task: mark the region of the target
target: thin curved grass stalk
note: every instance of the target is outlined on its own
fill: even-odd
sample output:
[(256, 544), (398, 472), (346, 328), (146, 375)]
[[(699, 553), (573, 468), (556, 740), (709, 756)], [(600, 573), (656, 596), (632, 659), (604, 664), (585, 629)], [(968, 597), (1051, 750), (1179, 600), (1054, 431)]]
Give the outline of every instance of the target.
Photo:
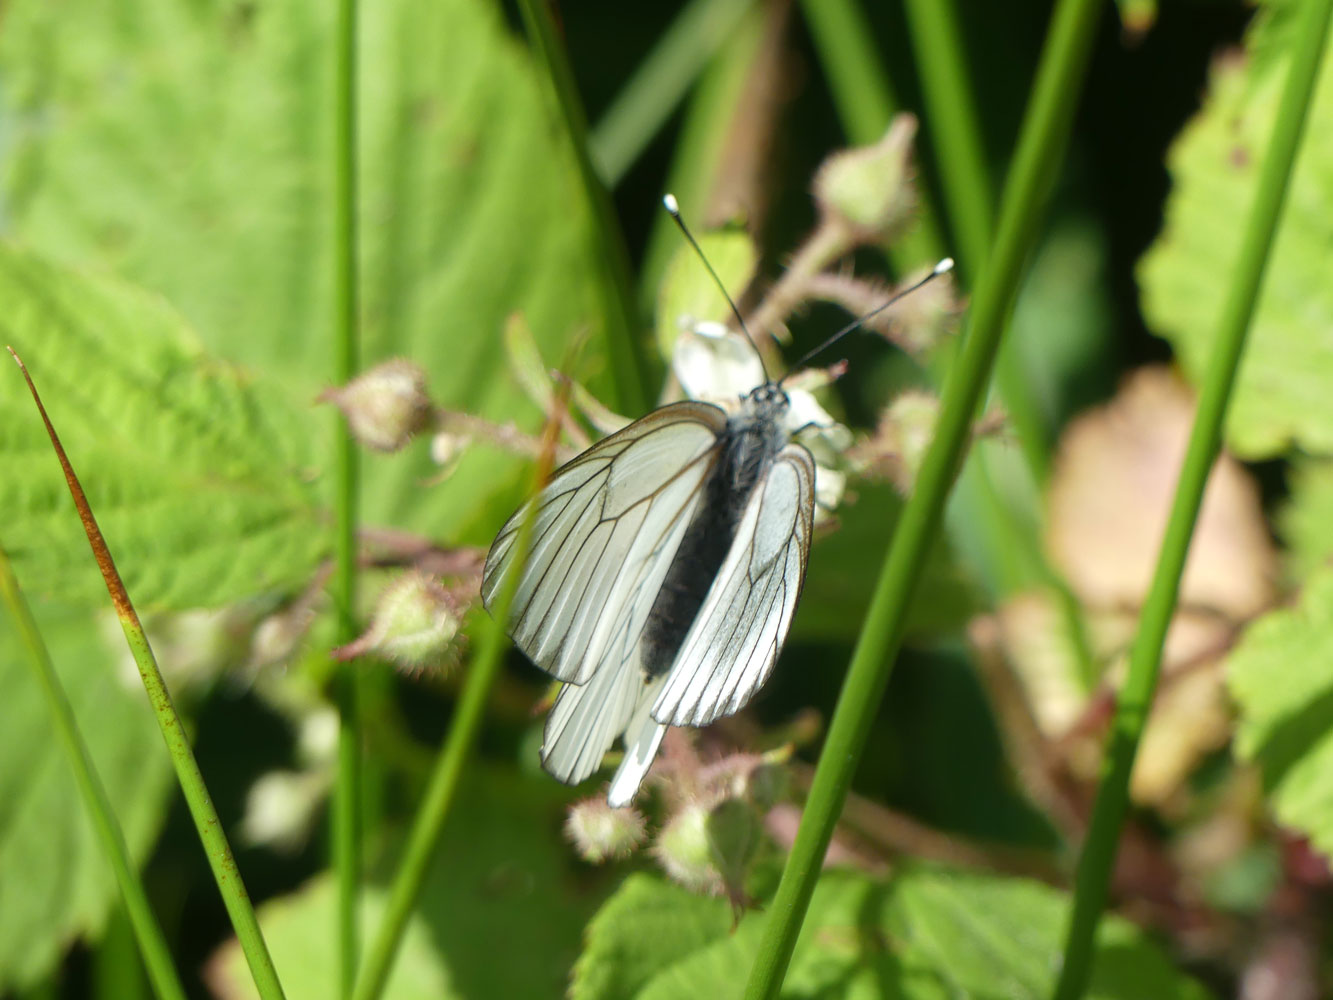
[[(352, 1000), (375, 1000), (383, 995), (401, 939), (420, 893), (483, 718), (487, 701), (510, 644), (505, 627), (530, 546), (532, 531), (538, 509), (535, 503), (520, 527), (515, 542), (515, 570), (503, 585), (490, 619), (485, 621), (482, 639), (472, 663), (444, 745), (438, 757), (413, 823), (386, 905), (383, 919), (369, 945)], [(540, 492), (553, 467), (569, 382), (557, 383), (555, 406), (543, 434), (542, 449), (534, 477), (532, 496)]]
[[(335, 45), (334, 100), (333, 270), (334, 358), (333, 384), (344, 385), (356, 375), (359, 367), (357, 229), (357, 164), (356, 61), (357, 0), (338, 0)], [(337, 880), (337, 930), (340, 997), (349, 997), (355, 981), (359, 948), (358, 904), (361, 867), (361, 798), (362, 778), (359, 664), (352, 660), (335, 666), (334, 681), (339, 717), (337, 764), (331, 811), (332, 858)], [(337, 617), (337, 642), (344, 645), (358, 635), (354, 615), (357, 591), (357, 533), (359, 485), (359, 452), (342, 414), (335, 412), (335, 570), (331, 588)]]
[(70, 762), (78, 791), (120, 890), (126, 913), (151, 983), (160, 1000), (185, 1000), (185, 993), (160, 926), (155, 917), (108, 796), (98, 774), (44, 640), (24, 598), (6, 551), (0, 546), (0, 595), (9, 609), (28, 656), (29, 663), (49, 708), (56, 735)]
[(608, 326), (607, 341), (616, 394), (613, 403), (618, 412), (640, 415), (648, 409), (652, 395), (648, 379), (649, 361), (645, 353), (628, 254), (609, 195), (593, 165), (589, 151), (587, 121), (567, 57), (547, 5), (549, 0), (519, 0), (518, 4), (533, 52), (549, 79), (574, 154), (587, 203), (593, 213), (599, 239), (603, 312)]
[(1154, 576), (1144, 605), (1126, 679), (1118, 697), (1087, 838), (1077, 871), (1074, 904), (1061, 972), (1054, 994), (1057, 1000), (1076, 1000), (1083, 995), (1088, 981), (1097, 925), (1105, 906), (1136, 753), (1156, 688), (1164, 640), (1175, 610), (1180, 580), (1207, 479), (1220, 447), (1223, 422), (1306, 120), (1327, 36), (1333, 0), (1306, 0), (1299, 29), (1292, 34), (1295, 50), (1232, 278), (1229, 282), (1216, 337)]
[(914, 492), (905, 507), (883, 567), (823, 749), (802, 820), (766, 923), (746, 995), (752, 1000), (778, 995), (822, 862), (900, 646), (907, 608), (942, 514), (944, 503), (960, 464), (978, 402), (986, 386), (1024, 264), (1034, 243), (1055, 170), (1062, 156), (1100, 10), (1097, 0), (1062, 0), (1057, 6), (1005, 191), (995, 245), (977, 288), (962, 349), (948, 376), (938, 425)]
[[(922, 95), (929, 113), (930, 135), (935, 146), (948, 217), (960, 243), (961, 270), (965, 276), (976, 276), (983, 269), (991, 242), (994, 207), (979, 121), (965, 59), (953, 0), (905, 0), (904, 8), (922, 82)], [(1048, 447), (1042, 421), (1014, 350), (1002, 348), (996, 362), (995, 380), (1031, 475), (1039, 489), (1049, 472)], [(1097, 671), (1082, 611), (1075, 595), (1042, 556), (1036, 538), (1016, 538), (1018, 555), (1052, 591), (1075, 650), (1082, 689), (1090, 692), (1096, 684)], [(976, 484), (981, 502), (998, 507), (1002, 504), (995, 492), (982, 449), (977, 453)], [(997, 529), (1012, 537), (1027, 534), (1017, 527), (1012, 512), (1001, 510)]]
[(614, 189), (676, 109), (717, 50), (723, 45), (751, 6), (754, 0), (694, 0), (683, 8), (621, 90), (589, 135), (589, 155), (606, 187)]
[(10, 351), (23, 374), (63, 472), (75, 506), (139, 672), (153, 712), (164, 737), (176, 775), (260, 997), (264, 1000), (282, 1000), (283, 991), (233, 854), (186, 735), (184, 725), (174, 705), (140, 621), (78, 479), (26, 367), (11, 346)]

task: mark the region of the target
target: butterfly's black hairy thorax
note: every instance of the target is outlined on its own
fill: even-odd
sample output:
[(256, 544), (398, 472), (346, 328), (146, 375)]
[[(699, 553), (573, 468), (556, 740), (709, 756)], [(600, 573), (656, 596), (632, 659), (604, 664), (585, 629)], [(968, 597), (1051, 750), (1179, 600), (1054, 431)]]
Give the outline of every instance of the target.
[(778, 385), (767, 383), (745, 396), (741, 411), (730, 417), (719, 438), (717, 462), (702, 487), (703, 497), (685, 532), (646, 621), (640, 647), (643, 669), (650, 679), (668, 672), (730, 549), (748, 500), (789, 438), (784, 422), (790, 400)]

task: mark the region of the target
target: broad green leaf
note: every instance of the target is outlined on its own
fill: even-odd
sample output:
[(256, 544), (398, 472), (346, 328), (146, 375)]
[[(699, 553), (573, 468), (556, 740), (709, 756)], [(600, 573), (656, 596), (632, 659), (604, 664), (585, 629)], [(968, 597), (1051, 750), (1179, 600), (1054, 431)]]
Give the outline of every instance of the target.
[(1304, 581), (1311, 573), (1327, 563), (1333, 554), (1333, 462), (1305, 460), (1293, 464), (1290, 476), (1290, 496), (1279, 512), (1278, 518), (1280, 533), (1286, 545), (1287, 571), (1294, 581)]
[[(268, 382), (252, 378), (206, 355), (179, 317), (160, 299), (113, 281), (65, 271), (27, 254), (0, 246), (0, 335), (23, 356), (81, 481), (132, 598), (144, 610), (216, 606), (269, 589), (290, 587), (307, 578), (325, 550), (321, 515), (307, 477), (308, 423)], [(103, 604), (107, 596), (47, 436), (19, 372), (11, 368), (0, 380), (0, 452), (6, 469), (0, 480), (0, 507), (5, 513), (5, 538), (19, 576), (28, 591)]]
[[(294, 894), (267, 903), (258, 910), (261, 926), (288, 1000), (324, 1000), (338, 995), (338, 963), (334, 950), (337, 903), (336, 883), (324, 874)], [(395, 1000), (448, 1000), (463, 996), (457, 989), (420, 916), (410, 917), (384, 995)], [(211, 960), (208, 979), (215, 993), (224, 1000), (247, 1000), (258, 996), (238, 943), (233, 938)], [(383, 915), (386, 894), (380, 888), (368, 887), (362, 891), (361, 919), (363, 928), (376, 928)]]
[[(988, 1000), (1025, 997), (1044, 998), (1050, 995), (1064, 942), (1069, 902), (1069, 895), (1034, 881), (923, 868), (908, 870), (893, 880), (883, 915), (885, 938), (898, 944), (904, 967), (924, 980), (929, 975), (948, 987), (946, 995)], [(1150, 997), (1165, 1000), (1204, 1000), (1210, 995), (1201, 985), (1174, 969), (1160, 951), (1134, 925), (1115, 917), (1104, 917), (1099, 928), (1091, 980), (1085, 995), (1088, 1000), (1133, 1000)]]
[[(819, 880), (784, 983), (783, 996), (838, 996), (837, 985), (856, 981), (862, 968), (869, 967), (879, 971), (881, 953), (874, 929), (863, 927), (863, 914), (876, 912), (884, 887), (855, 874), (833, 871)], [(755, 956), (763, 927), (762, 917), (750, 912), (733, 932), (715, 936), (711, 943), (667, 967), (634, 996), (640, 1000), (662, 1000), (679, 996), (740, 997)], [(726, 911), (730, 906), (715, 899), (714, 903)], [(886, 990), (884, 995), (894, 997), (894, 991)]]
[[(0, 612), (0, 843), (0, 994), (30, 986), (51, 971), (73, 940), (97, 935), (118, 892), (103, 850), (86, 815), (65, 752), (55, 738), (49, 710), (6, 612)], [(124, 670), (125, 650), (117, 628), (113, 647), (86, 613), (33, 602), (34, 612), (102, 782), (116, 810), (132, 858), (144, 860), (164, 818), (171, 783), (169, 758), (133, 669)]]
[(652, 977), (675, 962), (725, 936), (733, 924), (728, 906), (718, 906), (718, 900), (693, 894), (680, 887), (647, 874), (636, 873), (629, 876), (588, 925), (586, 934), (587, 944), (574, 969), (570, 1000), (614, 1000), (635, 995)]
[[(835, 869), (824, 874), (817, 885), (785, 982), (784, 998), (896, 998), (900, 1000), (943, 1000), (963, 996), (979, 1000), (1035, 1000), (1049, 996), (1062, 944), (1068, 901), (1065, 894), (1031, 881), (909, 867), (888, 880)], [(747, 914), (733, 933), (725, 922), (730, 908), (723, 900), (699, 900), (687, 907), (679, 889), (645, 875), (626, 882), (590, 926), (588, 947), (575, 982), (574, 1000), (661, 1000), (680, 996), (740, 997), (756, 953), (765, 917), (760, 911)], [(1177, 971), (1128, 923), (1112, 918), (1103, 921), (1089, 997), (1101, 1000), (1204, 1000), (1207, 991)], [(652, 935), (663, 914), (676, 916), (662, 955), (654, 955), (642, 942)], [(580, 993), (596, 967), (599, 990)], [(709, 942), (687, 951), (689, 943), (712, 931)], [(653, 976), (642, 988), (635, 988), (646, 972)]]
[[(333, 371), (330, 306), (333, 5), (309, 0), (240, 4), (215, 0), (141, 0), (128, 9), (91, 0), (19, 0), (6, 8), (0, 51), (9, 138), (3, 187), (8, 225), (24, 242), (80, 264), (106, 267), (165, 296), (187, 316), (214, 353), (279, 376), (293, 400), (312, 401)], [(360, 18), (360, 227), (365, 364), (403, 354), (426, 369), (434, 396), (445, 406), (535, 425), (541, 417), (507, 372), (500, 332), (508, 314), (523, 312), (550, 367), (570, 365), (565, 348), (580, 334), (590, 342), (571, 372), (585, 382), (601, 370), (603, 327), (595, 293), (593, 228), (569, 153), (527, 54), (507, 31), (500, 6), (481, 0), (391, 0), (365, 5)], [(482, 542), (506, 514), (519, 463), (478, 445), (444, 485), (422, 486), (436, 472), (424, 446), (365, 461), (365, 518), (452, 536), (472, 525), (468, 540)], [(488, 503), (502, 489), (505, 503)]]
[(1299, 606), (1271, 612), (1249, 628), (1230, 655), (1227, 666), (1229, 686), (1239, 708), (1240, 720), (1235, 744), (1237, 755), (1259, 766), (1273, 811), (1282, 823), (1306, 834), (1321, 852), (1333, 856), (1333, 571), (1326, 569), (1308, 578)]
[[(1261, 167), (1290, 58), (1275, 41), (1290, 25), (1264, 19), (1250, 37), (1247, 57), (1216, 62), (1205, 106), (1174, 144), (1167, 161), (1174, 179), (1163, 231), (1138, 266), (1143, 310), (1150, 327), (1171, 341), (1189, 378), (1198, 385), (1209, 363), (1220, 313)], [(1333, 190), (1326, 181), (1333, 170), (1333, 130), (1312, 124), (1302, 142), (1228, 418), (1227, 443), (1242, 458), (1265, 458), (1298, 447), (1317, 453), (1333, 452), (1333, 395), (1326, 390), (1333, 377), (1333, 287), (1327, 280), (1328, 221), (1333, 215)], [(1312, 123), (1325, 122), (1333, 111), (1333, 64), (1324, 64), (1309, 116)]]

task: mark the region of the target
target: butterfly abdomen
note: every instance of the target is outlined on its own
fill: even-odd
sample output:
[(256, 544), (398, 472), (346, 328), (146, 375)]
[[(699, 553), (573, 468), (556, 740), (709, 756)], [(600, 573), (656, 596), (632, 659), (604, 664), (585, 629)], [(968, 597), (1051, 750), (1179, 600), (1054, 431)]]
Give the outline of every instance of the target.
[(640, 646), (641, 661), (647, 678), (658, 677), (669, 670), (731, 547), (750, 496), (783, 443), (770, 421), (753, 423), (731, 422), (723, 435), (716, 464), (703, 486), (703, 497), (684, 534), (645, 623)]

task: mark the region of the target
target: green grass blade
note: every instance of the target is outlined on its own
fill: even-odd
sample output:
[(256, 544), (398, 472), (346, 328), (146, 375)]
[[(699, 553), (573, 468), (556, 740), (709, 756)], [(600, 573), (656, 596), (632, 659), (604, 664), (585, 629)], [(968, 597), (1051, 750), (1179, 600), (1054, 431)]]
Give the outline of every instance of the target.
[[(899, 105), (874, 44), (870, 26), (856, 0), (807, 0), (802, 7), (845, 134), (855, 144), (869, 144), (880, 138)], [(951, 529), (963, 524), (977, 536), (986, 553), (985, 561), (998, 569), (996, 590), (1005, 591), (1004, 581), (1032, 578), (1030, 551), (1034, 546), (999, 500), (980, 454), (968, 464), (951, 517)], [(928, 189), (919, 184), (919, 223), (909, 234), (883, 247), (892, 267), (901, 275), (946, 255), (946, 247)], [(931, 370), (941, 380), (949, 362), (947, 352), (941, 352)], [(979, 242), (988, 244), (991, 213), (988, 196), (980, 219), (987, 235)], [(938, 75), (925, 74), (925, 87), (939, 86)], [(977, 265), (964, 256), (967, 276), (977, 274)], [(959, 52), (945, 58), (946, 70), (962, 58)], [(964, 138), (965, 147), (979, 149), (978, 139)], [(936, 51), (957, 39), (946, 38), (937, 41)], [(955, 132), (968, 129), (968, 118), (964, 115)], [(956, 81), (948, 81), (943, 92), (957, 89)], [(960, 208), (951, 200), (946, 203), (955, 215)], [(978, 155), (984, 177), (984, 163)], [(966, 176), (977, 176), (973, 169)]]
[[(994, 206), (980, 124), (953, 0), (905, 0), (905, 12), (921, 79), (930, 139), (935, 146), (948, 218), (959, 244), (960, 269), (966, 279), (982, 272), (991, 243)], [(1052, 589), (1077, 653), (1080, 683), (1088, 691), (1096, 683), (1097, 673), (1078, 600), (1042, 557), (1040, 540), (1016, 527), (1012, 513), (1001, 510), (997, 529), (1017, 546), (1020, 565), (1008, 571), (1010, 579), (1037, 577)], [(1003, 345), (996, 362), (995, 381), (1031, 476), (1038, 486), (1046, 481), (1049, 465), (1047, 434), (1033, 394), (1013, 350)], [(986, 468), (987, 448), (981, 447), (974, 462), (979, 499), (999, 505)]]
[(802, 10), (844, 131), (852, 144), (867, 145), (876, 142), (884, 133), (891, 119), (902, 108), (874, 44), (871, 28), (856, 0), (803, 0)]
[(972, 418), (987, 382), (1023, 267), (1035, 240), (1054, 174), (1062, 156), (1100, 10), (1098, 0), (1062, 0), (1057, 6), (1005, 191), (995, 245), (977, 287), (962, 350), (947, 380), (938, 426), (913, 493), (898, 524), (825, 741), (800, 826), (775, 897), (747, 989), (750, 1000), (777, 996), (830, 840), (900, 645), (907, 608), (970, 433)]
[(282, 1000), (284, 995), (229, 843), (198, 766), (182, 722), (156, 662), (152, 649), (82, 488), (26, 367), (11, 347), (10, 351), (22, 372), (64, 474), (77, 511), (143, 683), (152, 710), (162, 732), (178, 780), (232, 924), (262, 1000)]
[(1207, 479), (1219, 449), (1224, 418), (1306, 119), (1329, 27), (1333, 0), (1305, 0), (1300, 29), (1293, 34), (1295, 52), (1233, 275), (1223, 286), (1227, 289), (1214, 349), (1204, 383), (1155, 573), (1143, 609), (1126, 679), (1117, 701), (1088, 835), (1077, 871), (1074, 904), (1061, 974), (1055, 993), (1056, 1000), (1078, 1000), (1087, 984), (1096, 927), (1105, 905), (1121, 827), (1128, 802), (1128, 787), (1136, 752), (1156, 689), (1163, 643), (1175, 610), (1179, 583)]
[(674, 111), (715, 53), (730, 36), (754, 0), (694, 0), (681, 11), (592, 130), (589, 139), (589, 155), (606, 187), (614, 188)]
[(988, 251), (994, 214), (993, 199), (976, 107), (965, 64), (965, 55), (957, 25), (953, 0), (904, 0), (904, 8), (921, 82), (928, 134), (937, 152), (943, 195), (958, 245), (960, 264), (973, 277), (981, 271)]
[[(977, 110), (967, 71), (953, 0), (905, 0), (905, 11), (921, 79), (930, 139), (936, 148), (943, 197), (958, 245), (961, 270), (966, 278), (975, 278), (983, 269), (990, 244), (994, 214), (993, 199)], [(1039, 482), (1045, 479), (1047, 460), (1041, 417), (1011, 350), (1002, 350), (996, 365), (996, 381), (1032, 476)]]
[(124, 901), (125, 911), (156, 994), (162, 1000), (184, 1000), (185, 993), (160, 927), (149, 904), (145, 890), (132, 861), (118, 820), (97, 772), (43, 638), (23, 596), (6, 552), (0, 546), (0, 595), (10, 612), (20, 638), (27, 650), (29, 663), (50, 711), (56, 736), (67, 756), (95, 833), (105, 852)]
[[(333, 384), (344, 385), (357, 374), (359, 363), (358, 309), (357, 152), (356, 81), (357, 0), (338, 0), (335, 42), (334, 103), (333, 267), (334, 363)], [(334, 677), (339, 716), (337, 767), (331, 810), (333, 863), (338, 883), (337, 926), (340, 996), (349, 997), (355, 982), (359, 948), (358, 903), (362, 851), (360, 818), (362, 771), (357, 662), (338, 663)], [(341, 413), (335, 412), (335, 574), (331, 585), (337, 614), (337, 640), (343, 644), (356, 637), (357, 531), (359, 500), (359, 452)]]
[[(377, 1000), (385, 989), (406, 926), (424, 883), (470, 753), (482, 723), (489, 695), (510, 644), (504, 626), (522, 574), (517, 569), (501, 587), (490, 617), (486, 618), (481, 645), (469, 668), (465, 686), (408, 837), (399, 868), (393, 880), (383, 919), (371, 942), (353, 996), (354, 1000)], [(532, 492), (536, 494), (549, 477), (561, 422), (554, 416), (549, 420)], [(513, 548), (516, 567), (521, 567), (526, 560), (538, 509), (535, 503), (520, 526)], [(556, 406), (563, 407), (565, 400), (559, 399)]]
[(643, 325), (639, 319), (629, 258), (609, 195), (590, 159), (586, 118), (569, 63), (546, 0), (519, 0), (518, 4), (534, 55), (550, 81), (577, 163), (584, 191), (598, 228), (602, 262), (602, 288), (609, 355), (615, 378), (616, 408), (623, 413), (639, 415), (646, 411), (655, 394), (651, 391)]
[[(901, 108), (874, 44), (873, 34), (857, 0), (802, 0), (802, 13), (811, 32), (817, 54), (845, 133), (853, 145), (868, 145), (877, 142), (884, 134), (892, 118)], [(884, 249), (891, 263), (900, 276), (944, 256), (946, 245), (933, 212), (923, 198), (916, 225)]]

